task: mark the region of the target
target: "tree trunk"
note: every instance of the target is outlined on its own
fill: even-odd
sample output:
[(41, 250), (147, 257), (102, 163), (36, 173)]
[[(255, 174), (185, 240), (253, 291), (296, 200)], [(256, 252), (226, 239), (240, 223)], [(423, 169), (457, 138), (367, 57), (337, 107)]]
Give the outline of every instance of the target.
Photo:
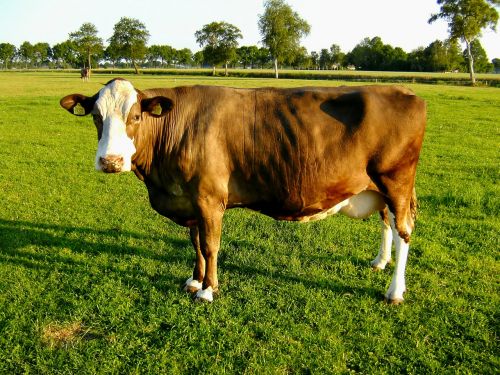
[(475, 86), (476, 82), (475, 80), (474, 67), (474, 63), (472, 54), (471, 49), (470, 43), (467, 39), (465, 40), (466, 44), (468, 57), (469, 67), (470, 77), (472, 86)]
[(91, 55), (89, 51), (88, 56), (88, 64), (89, 74), (91, 71)]
[(228, 65), (226, 61), (225, 66), (225, 75), (227, 78), (228, 74)]
[(214, 77), (216, 74), (216, 67), (214, 64), (212, 74)]
[(135, 71), (135, 74), (139, 74), (138, 67), (134, 59), (132, 62), (132, 63), (134, 67)]
[(276, 77), (276, 79), (280, 78), (278, 76), (278, 61), (276, 57), (274, 60), (275, 79)]

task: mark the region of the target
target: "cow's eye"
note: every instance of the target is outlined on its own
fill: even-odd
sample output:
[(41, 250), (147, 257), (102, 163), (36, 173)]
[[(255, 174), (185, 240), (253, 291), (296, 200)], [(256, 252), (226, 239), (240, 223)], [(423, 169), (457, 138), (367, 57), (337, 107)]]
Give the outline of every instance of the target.
[(140, 115), (136, 115), (133, 117), (134, 121), (138, 121), (142, 118), (141, 117)]

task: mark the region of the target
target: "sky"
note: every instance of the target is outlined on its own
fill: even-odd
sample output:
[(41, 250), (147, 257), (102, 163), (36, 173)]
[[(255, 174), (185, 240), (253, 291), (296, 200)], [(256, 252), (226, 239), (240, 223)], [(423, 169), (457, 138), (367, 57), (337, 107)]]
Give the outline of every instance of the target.
[[(148, 45), (167, 44), (177, 49), (188, 48), (195, 52), (200, 50), (193, 33), (212, 21), (226, 21), (238, 27), (244, 36), (239, 45), (261, 45), (257, 23), (259, 15), (264, 12), (264, 0), (82, 0), (73, 1), (53, 0), (0, 0), (0, 43), (6, 42), (19, 46), (25, 41), (32, 43), (47, 42), (51, 45), (67, 40), (69, 33), (78, 30), (83, 23), (90, 22), (96, 26), (100, 36), (106, 44), (113, 32), (113, 26), (124, 16), (138, 19), (143, 22), (150, 33)], [(380, 36), (383, 42), (394, 47), (400, 47), (409, 52), (419, 47), (426, 47), (436, 39), (443, 40), (448, 37), (446, 21), (438, 20), (430, 26), (427, 22), (431, 14), (440, 11), (436, 0), (285, 0), (293, 9), (311, 25), (311, 33), (301, 41), (309, 52), (328, 48), (333, 44), (338, 44), (343, 52), (350, 52), (363, 38)], [(500, 27), (498, 33), (484, 29), (481, 42), (487, 53), (489, 59), (500, 58)]]

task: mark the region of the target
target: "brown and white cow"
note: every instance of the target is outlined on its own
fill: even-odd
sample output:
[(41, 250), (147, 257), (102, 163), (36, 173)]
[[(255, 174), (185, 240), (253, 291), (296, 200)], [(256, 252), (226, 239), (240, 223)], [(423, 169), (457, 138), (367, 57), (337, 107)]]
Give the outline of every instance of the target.
[(147, 186), (151, 205), (157, 212), (190, 229), (191, 240), (196, 252), (196, 262), (192, 276), (185, 282), (185, 289), (199, 300), (212, 301), (214, 292), (218, 290), (217, 263), (223, 215), (227, 208), (246, 207), (280, 220), (312, 221), (340, 212), (354, 218), (365, 218), (374, 212), (380, 212), (382, 227), (382, 242), (378, 255), (371, 264), (374, 269), (384, 269), (391, 258), (391, 243), (395, 242), (396, 260), (392, 281), (384, 297), (391, 303), (401, 303), (405, 289), (405, 269), (416, 209), (415, 174), (423, 139), (426, 120), (425, 102), (405, 88), (390, 86), (279, 89), (271, 88), (248, 89), (202, 86), (139, 90), (126, 80), (114, 78), (92, 97), (74, 93), (61, 99), (60, 104), (71, 113), (79, 115), (92, 114), (99, 138), (95, 164), (97, 170), (112, 173), (132, 170)]
[(81, 71), (81, 79), (85, 82), (87, 82), (89, 80), (90, 76), (90, 68), (82, 68)]

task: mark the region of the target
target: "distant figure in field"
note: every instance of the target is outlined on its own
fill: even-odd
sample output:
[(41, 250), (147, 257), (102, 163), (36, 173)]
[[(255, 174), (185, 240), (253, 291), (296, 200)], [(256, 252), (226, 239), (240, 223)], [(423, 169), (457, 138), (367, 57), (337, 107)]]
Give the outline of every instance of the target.
[(82, 68), (81, 71), (81, 78), (85, 83), (90, 77), (90, 69), (88, 68)]

